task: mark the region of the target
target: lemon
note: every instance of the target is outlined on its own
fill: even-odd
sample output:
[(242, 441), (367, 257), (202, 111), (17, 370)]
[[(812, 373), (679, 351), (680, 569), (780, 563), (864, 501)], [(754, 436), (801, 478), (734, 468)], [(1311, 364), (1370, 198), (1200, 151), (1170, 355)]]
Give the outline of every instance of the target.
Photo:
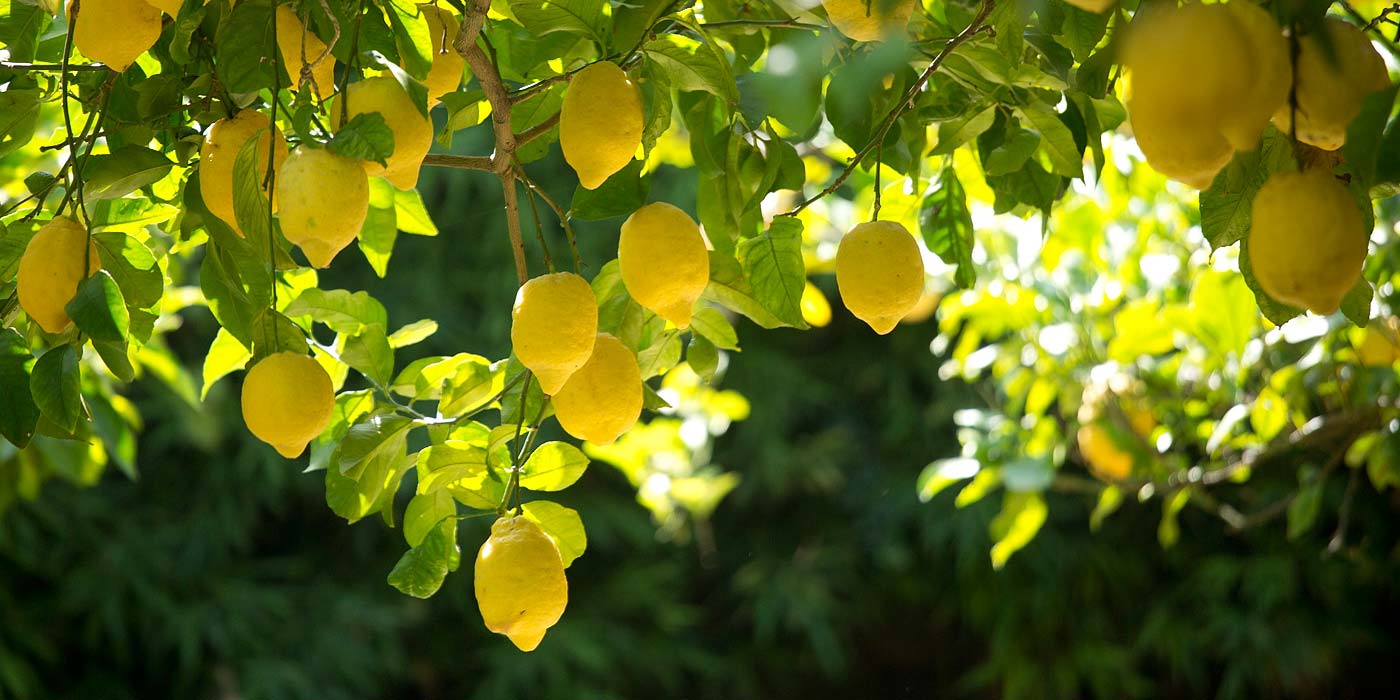
[(1237, 150), (1253, 150), (1276, 108), (1286, 100), (1291, 77), (1286, 40), (1281, 30), (1266, 11), (1241, 0), (1225, 5), (1157, 4), (1144, 8), (1131, 25), (1124, 42), (1122, 58), (1127, 77), (1126, 100), (1133, 132), (1149, 164), (1162, 174), (1198, 188), (1206, 187)]
[[(80, 4), (74, 22), (72, 38), (74, 44), (84, 56), (103, 63), (117, 71), (124, 71), (143, 53), (152, 47), (160, 35), (162, 27), (161, 12), (143, 0), (86, 0)], [(72, 0), (67, 5), (71, 13)]]
[(1372, 321), (1362, 334), (1362, 340), (1356, 347), (1357, 358), (1364, 367), (1389, 367), (1400, 360), (1400, 329), (1393, 318), (1386, 321)]
[(621, 276), (629, 295), (641, 305), (681, 328), (689, 327), (692, 309), (709, 282), (709, 260), (706, 245), (697, 225), (685, 212), (670, 204), (657, 202), (643, 206), (632, 214), (621, 226), (618, 259)]
[(880, 335), (888, 334), (902, 318), (916, 306), (923, 292), (925, 270), (919, 249), (909, 231), (902, 224), (886, 221), (876, 221), (857, 225), (841, 240), (836, 257), (836, 275), (842, 302), (851, 313), (865, 322)]
[(1131, 454), (1115, 443), (1109, 431), (1104, 427), (1096, 423), (1081, 426), (1077, 432), (1076, 439), (1080, 452), (1091, 471), (1100, 478), (1106, 481), (1120, 481), (1130, 477), (1134, 461)]
[(915, 0), (822, 0), (822, 4), (832, 25), (845, 36), (857, 41), (877, 41), (901, 31), (906, 28), (915, 7)]
[[(351, 83), (347, 89), (349, 119), (363, 113), (380, 113), (394, 136), (394, 149), (385, 166), (368, 160), (363, 164), (370, 176), (383, 176), (398, 189), (409, 190), (415, 188), (422, 162), (432, 144), (433, 132), (431, 121), (419, 110), (403, 87), (391, 75), (381, 75)], [(341, 109), (338, 104), (331, 107), (332, 127), (339, 128)]]
[(640, 370), (634, 354), (622, 342), (610, 334), (600, 333), (596, 337), (592, 354), (586, 364), (574, 373), (551, 400), (561, 427), (574, 437), (598, 444), (610, 444), (635, 424), (643, 407), (643, 391)]
[[(54, 334), (62, 332), (71, 323), (65, 307), (76, 294), (78, 283), (101, 268), (97, 248), (89, 241), (87, 228), (70, 218), (56, 218), (44, 225), (30, 241), (21, 257), (17, 274), (17, 295), (20, 306), (30, 318), (48, 333)], [(85, 246), (88, 266), (87, 275), (83, 274)]]
[(430, 103), (436, 103), (441, 96), (458, 89), (462, 82), (465, 59), (453, 49), (452, 43), (459, 29), (459, 22), (454, 14), (434, 4), (422, 7), (430, 31), (434, 53), (432, 66), (424, 82)]
[(1065, 0), (1066, 3), (1079, 9), (1089, 12), (1098, 13), (1102, 13), (1113, 7), (1118, 0)]
[(328, 267), (336, 254), (356, 239), (367, 215), (369, 194), (368, 178), (360, 162), (334, 154), (324, 149), (314, 149), (302, 145), (283, 164), (277, 183), (280, 206), (279, 218), (283, 233), (290, 242), (301, 247), (311, 264), (318, 268)]
[(1322, 316), (1336, 311), (1345, 295), (1359, 281), (1368, 248), (1368, 235), (1358, 205), (1346, 188), (1328, 172), (1314, 170), (1305, 172), (1282, 172), (1273, 174), (1258, 191), (1252, 204), (1252, 220), (1248, 238), (1250, 261), (1254, 276), (1265, 292), (1278, 301), (1308, 309)]
[[(300, 89), (302, 78), (301, 71), (304, 66), (322, 57), (328, 47), (315, 33), (306, 29), (291, 6), (280, 4), (277, 8), (277, 42), (283, 66), (289, 76), (294, 89)], [(327, 54), (312, 70), (313, 94), (323, 100), (333, 94), (335, 88), (334, 75), (335, 58)]]
[(560, 116), (560, 144), (565, 160), (575, 170), (581, 185), (587, 189), (595, 189), (630, 162), (641, 143), (643, 128), (643, 108), (639, 89), (618, 66), (610, 62), (597, 62), (581, 70), (573, 76), (562, 104)]
[(537, 377), (545, 394), (555, 395), (572, 374), (587, 362), (593, 351), (598, 319), (596, 298), (586, 280), (573, 273), (561, 272), (531, 279), (519, 289), (512, 313), (511, 341), (516, 358)]
[(295, 458), (303, 452), (309, 442), (318, 436), (328, 423), (334, 406), (334, 393), (330, 377), (316, 360), (307, 355), (291, 352), (280, 352), (265, 357), (248, 371), (241, 393), (242, 412), (245, 423), (252, 434), (260, 440), (272, 446), (284, 457)]
[[(239, 236), (243, 235), (236, 218), (234, 200), (234, 172), (235, 162), (241, 150), (250, 139), (257, 135), (257, 171), (260, 184), (267, 165), (269, 119), (257, 110), (243, 110), (233, 117), (218, 120), (210, 127), (201, 147), (199, 169), (200, 194), (208, 210), (231, 227)], [(275, 139), (274, 152), (274, 170), (280, 169), (289, 153), (281, 131), (274, 126), (270, 132)]]
[(493, 632), (505, 635), (521, 650), (529, 652), (537, 647), (548, 629), (560, 619), (568, 603), (568, 586), (561, 557), (556, 545), (534, 522), (522, 516), (498, 518), (492, 526), (490, 535), (478, 552), (474, 569), (475, 596), (486, 627)]
[[(1329, 18), (1323, 23), (1329, 35), (1332, 53), (1326, 51), (1315, 35), (1300, 37), (1297, 89), (1297, 139), (1326, 150), (1335, 150), (1344, 145), (1347, 127), (1360, 111), (1364, 99), (1370, 94), (1388, 86), (1389, 78), (1384, 61), (1361, 30), (1339, 19)], [(1292, 130), (1292, 107), (1286, 103), (1279, 107), (1274, 117), (1276, 123), (1285, 134)]]
[(804, 321), (814, 327), (824, 327), (829, 324), (832, 317), (832, 312), (828, 301), (819, 287), (809, 281), (805, 283), (800, 303), (800, 311)]
[(920, 297), (917, 303), (898, 321), (902, 325), (915, 325), (923, 323), (932, 317), (937, 310), (943, 297), (941, 293), (925, 291)]

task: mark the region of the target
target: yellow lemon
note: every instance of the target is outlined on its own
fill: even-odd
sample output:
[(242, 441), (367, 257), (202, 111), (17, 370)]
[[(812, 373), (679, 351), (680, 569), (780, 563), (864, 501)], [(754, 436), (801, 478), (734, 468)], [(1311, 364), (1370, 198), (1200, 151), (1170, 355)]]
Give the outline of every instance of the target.
[(269, 119), (258, 111), (249, 109), (240, 112), (232, 117), (219, 120), (210, 127), (201, 147), (199, 169), (200, 194), (208, 210), (231, 227), (239, 236), (243, 235), (236, 218), (234, 200), (234, 169), (236, 160), (241, 150), (250, 139), (257, 135), (257, 169), (260, 184), (266, 167), (269, 139), (274, 137), (274, 170), (280, 170), (289, 153), (282, 133), (274, 125), (269, 133)]
[[(115, 71), (123, 71), (154, 44), (162, 30), (161, 12), (143, 0), (85, 0), (79, 6), (74, 22), (73, 43), (85, 57), (104, 63)], [(71, 13), (72, 4), (70, 0), (68, 7)]]
[[(79, 283), (100, 269), (101, 265), (97, 250), (88, 239), (88, 229), (70, 218), (57, 218), (44, 225), (30, 241), (21, 257), (17, 274), (17, 295), (20, 306), (30, 318), (48, 333), (55, 334), (64, 331), (71, 322), (65, 307), (76, 294)], [(85, 246), (88, 270), (84, 275)]]
[(1224, 5), (1242, 29), (1249, 44), (1256, 72), (1248, 90), (1230, 102), (1230, 108), (1223, 112), (1221, 126), (1222, 132), (1235, 151), (1249, 151), (1255, 148), (1276, 109), (1286, 104), (1292, 83), (1292, 71), (1287, 40), (1282, 29), (1268, 11), (1248, 0), (1235, 0)]
[[(1329, 17), (1323, 25), (1329, 36), (1332, 52), (1327, 52), (1315, 35), (1300, 37), (1297, 88), (1297, 136), (1299, 140), (1327, 150), (1335, 150), (1344, 145), (1347, 127), (1360, 111), (1362, 103), (1367, 96), (1388, 86), (1389, 78), (1384, 61), (1360, 29), (1339, 19)], [(1286, 103), (1279, 107), (1274, 117), (1276, 123), (1286, 134), (1292, 130), (1292, 106)]]
[(641, 305), (682, 329), (689, 326), (693, 306), (709, 282), (709, 260), (706, 245), (697, 225), (685, 212), (670, 204), (658, 202), (646, 205), (634, 212), (621, 226), (618, 257), (621, 276), (629, 295)]
[(857, 225), (841, 240), (836, 257), (836, 275), (842, 302), (851, 313), (865, 322), (880, 335), (888, 334), (906, 314), (916, 306), (923, 292), (925, 271), (920, 250), (909, 232), (902, 224), (886, 221), (877, 221)]
[(1221, 132), (1197, 123), (1163, 116), (1149, 110), (1139, 110), (1132, 114), (1133, 135), (1140, 149), (1153, 169), (1165, 176), (1198, 189), (1208, 188), (1215, 177), (1233, 158), (1234, 150)]
[[(322, 57), (328, 47), (315, 33), (306, 29), (291, 6), (280, 4), (277, 8), (277, 42), (283, 66), (290, 78), (293, 89), (300, 89), (302, 67)], [(313, 94), (323, 100), (332, 95), (335, 89), (334, 74), (335, 58), (327, 54), (312, 70)]]
[(1375, 320), (1365, 329), (1361, 342), (1356, 347), (1357, 358), (1364, 367), (1389, 367), (1400, 360), (1400, 329), (1393, 318), (1386, 321)]
[(845, 36), (857, 41), (877, 41), (904, 30), (907, 26), (915, 7), (915, 0), (822, 0), (822, 4), (832, 25)]
[(516, 358), (537, 377), (545, 394), (554, 395), (577, 370), (587, 362), (592, 353), (597, 333), (597, 301), (589, 284), (580, 275), (562, 272), (531, 279), (519, 289), (512, 312), (511, 340)]
[(434, 53), (432, 66), (424, 82), (430, 103), (436, 103), (441, 96), (458, 89), (462, 82), (465, 59), (453, 49), (452, 44), (459, 29), (459, 22), (454, 14), (434, 4), (422, 7), (431, 34)]
[(640, 370), (634, 354), (622, 342), (610, 334), (600, 333), (596, 337), (592, 354), (586, 364), (574, 373), (551, 400), (561, 427), (573, 437), (599, 444), (610, 444), (633, 426), (639, 418), (643, 405), (643, 391)]
[(809, 281), (805, 284), (800, 303), (800, 311), (805, 322), (814, 327), (824, 327), (829, 324), (832, 317), (832, 312), (828, 301), (819, 287)]
[(1079, 450), (1092, 473), (1106, 481), (1120, 481), (1130, 477), (1134, 461), (1131, 455), (1116, 444), (1107, 429), (1095, 423), (1081, 426), (1077, 432), (1076, 437)]
[(556, 545), (534, 522), (522, 516), (500, 518), (492, 525), (491, 534), (478, 552), (474, 569), (475, 596), (486, 627), (493, 632), (505, 635), (521, 650), (529, 652), (537, 647), (548, 629), (560, 619), (568, 603), (568, 586), (561, 557)]
[(1252, 207), (1252, 220), (1248, 238), (1250, 262), (1255, 277), (1265, 292), (1278, 301), (1307, 309), (1323, 316), (1336, 311), (1344, 297), (1360, 278), (1368, 247), (1368, 236), (1360, 210), (1348, 190), (1329, 173), (1315, 170), (1306, 172), (1282, 172), (1272, 175), (1255, 196)]
[(1116, 5), (1117, 0), (1065, 0), (1067, 4), (1088, 12), (1099, 13), (1101, 14)]
[(290, 242), (301, 247), (311, 264), (318, 268), (328, 267), (336, 254), (356, 239), (367, 215), (369, 194), (368, 178), (360, 162), (334, 154), (327, 150), (300, 146), (284, 163), (277, 183), (280, 206), (279, 218), (283, 233)]
[(640, 90), (617, 65), (610, 62), (598, 62), (581, 70), (572, 77), (563, 101), (560, 114), (560, 144), (565, 159), (577, 174), (581, 185), (587, 189), (596, 189), (612, 175), (627, 166), (640, 146), (643, 129), (643, 110)]
[[(347, 89), (349, 119), (363, 113), (377, 112), (383, 117), (394, 136), (394, 151), (386, 161), (387, 165), (366, 161), (364, 165), (370, 176), (383, 176), (398, 189), (405, 190), (413, 189), (416, 185), (422, 162), (431, 146), (433, 137), (432, 123), (418, 108), (403, 87), (391, 75), (381, 75), (351, 83)], [(331, 106), (332, 128), (339, 128), (341, 109), (338, 104)]]
[(295, 458), (304, 451), (308, 443), (319, 435), (328, 423), (334, 406), (334, 391), (330, 377), (317, 361), (310, 356), (293, 352), (280, 352), (265, 357), (248, 371), (241, 392), (242, 415), (249, 431), (260, 440), (272, 446), (286, 458)]

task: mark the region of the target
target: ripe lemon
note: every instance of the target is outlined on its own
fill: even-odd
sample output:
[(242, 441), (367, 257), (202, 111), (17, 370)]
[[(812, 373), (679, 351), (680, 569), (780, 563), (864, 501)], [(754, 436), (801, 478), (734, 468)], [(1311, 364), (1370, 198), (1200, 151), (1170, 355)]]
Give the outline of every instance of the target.
[[(1117, 373), (1104, 380), (1088, 384), (1083, 391), (1077, 417), (1081, 425), (1075, 436), (1080, 452), (1091, 472), (1104, 481), (1120, 481), (1129, 477), (1134, 467), (1135, 457), (1129, 447), (1118, 442), (1135, 435), (1144, 441), (1148, 440), (1158, 424), (1145, 399), (1146, 387), (1141, 381), (1127, 374)], [(1114, 431), (1114, 420), (1127, 430)], [(1116, 406), (1117, 413), (1110, 410)]]
[(561, 427), (573, 437), (599, 444), (610, 444), (633, 426), (639, 418), (643, 405), (643, 391), (640, 370), (634, 354), (622, 342), (610, 334), (600, 333), (596, 338), (592, 354), (587, 363), (573, 374), (553, 398), (552, 403)]
[[(55, 334), (62, 332), (71, 323), (65, 307), (75, 296), (79, 282), (99, 270), (101, 266), (97, 250), (88, 240), (86, 228), (70, 218), (57, 218), (44, 225), (30, 241), (21, 257), (17, 274), (17, 295), (20, 306), (30, 318), (48, 333)], [(83, 274), (85, 245), (88, 264), (87, 274)]]
[(1275, 109), (1286, 100), (1291, 76), (1286, 42), (1281, 30), (1266, 12), (1244, 1), (1225, 5), (1159, 4), (1144, 9), (1127, 31), (1122, 57), (1128, 83), (1126, 100), (1134, 134), (1149, 163), (1162, 174), (1199, 188), (1206, 187), (1237, 150), (1253, 150)]
[[(124, 71), (143, 53), (151, 48), (161, 33), (162, 24), (160, 11), (143, 0), (86, 0), (80, 4), (75, 20), (72, 38), (74, 44), (82, 54), (95, 61), (100, 61), (116, 71)], [(71, 13), (73, 2), (69, 1), (68, 8)]]
[(424, 12), (432, 39), (434, 53), (432, 66), (424, 82), (430, 104), (436, 103), (442, 95), (457, 90), (462, 81), (465, 59), (453, 49), (452, 44), (459, 29), (459, 22), (454, 14), (434, 4), (422, 7)]
[(595, 189), (612, 175), (625, 167), (632, 159), (641, 143), (643, 128), (643, 110), (640, 90), (617, 65), (610, 62), (598, 62), (581, 70), (573, 76), (563, 101), (560, 116), (560, 144), (565, 159), (577, 174), (581, 185), (587, 189)]
[(511, 341), (516, 358), (537, 377), (545, 394), (555, 395), (572, 374), (585, 364), (592, 353), (597, 333), (597, 301), (589, 284), (580, 275), (562, 272), (531, 279), (519, 289), (512, 313)]
[[(1332, 54), (1325, 51), (1315, 34), (1301, 37), (1299, 46), (1297, 92), (1297, 136), (1299, 140), (1326, 150), (1336, 150), (1344, 144), (1348, 125), (1358, 115), (1365, 97), (1388, 86), (1389, 78), (1384, 61), (1360, 29), (1339, 19), (1329, 18), (1323, 23), (1330, 39)], [(1291, 106), (1286, 103), (1279, 107), (1274, 117), (1276, 123), (1286, 134), (1292, 130)]]
[(864, 321), (880, 335), (888, 334), (906, 314), (916, 306), (923, 292), (925, 271), (920, 250), (909, 232), (902, 224), (886, 221), (876, 221), (857, 225), (841, 240), (836, 257), (836, 272), (838, 287), (843, 303), (852, 314)]
[(560, 619), (568, 603), (568, 586), (561, 557), (556, 545), (534, 522), (522, 516), (500, 518), (492, 525), (491, 534), (478, 552), (474, 570), (475, 595), (486, 627), (493, 632), (505, 635), (522, 651), (530, 652), (538, 646), (547, 630)]
[(265, 357), (248, 371), (241, 392), (242, 415), (249, 431), (260, 440), (272, 446), (286, 458), (295, 458), (301, 454), (309, 442), (318, 436), (328, 423), (334, 406), (334, 392), (330, 377), (317, 361), (309, 356), (293, 352), (280, 352)]
[(1314, 170), (1305, 172), (1282, 172), (1273, 174), (1254, 197), (1248, 242), (1250, 261), (1255, 277), (1266, 293), (1278, 301), (1308, 309), (1322, 316), (1336, 311), (1342, 299), (1360, 278), (1368, 247), (1368, 233), (1357, 204), (1346, 188), (1328, 172)]
[(334, 154), (327, 150), (300, 146), (285, 162), (277, 182), (280, 205), (279, 218), (283, 232), (288, 240), (301, 248), (312, 265), (318, 268), (328, 267), (336, 254), (356, 239), (367, 215), (369, 194), (368, 179), (361, 162)]
[(832, 317), (831, 308), (827, 299), (819, 287), (809, 281), (805, 283), (802, 296), (800, 300), (800, 311), (804, 321), (810, 325), (817, 328), (824, 327), (829, 324)]
[(1132, 455), (1117, 445), (1108, 430), (1098, 423), (1081, 426), (1077, 432), (1076, 437), (1080, 452), (1092, 473), (1106, 481), (1120, 481), (1129, 477), (1132, 471), (1133, 461)]
[(877, 41), (905, 29), (915, 8), (915, 0), (823, 0), (822, 4), (832, 25), (845, 36), (857, 41)]
[[(431, 145), (433, 137), (432, 123), (418, 108), (404, 89), (391, 75), (381, 75), (352, 83), (347, 87), (348, 111), (351, 119), (359, 114), (376, 112), (381, 114), (394, 136), (394, 151), (386, 161), (387, 167), (368, 160), (363, 164), (370, 176), (383, 176), (398, 189), (405, 190), (413, 189), (416, 185), (421, 164)], [(331, 107), (332, 127), (339, 128), (341, 109), (338, 104)]]
[(689, 326), (693, 306), (709, 282), (709, 260), (706, 245), (697, 225), (685, 212), (670, 204), (658, 202), (646, 205), (634, 212), (621, 226), (618, 257), (620, 271), (626, 290), (638, 303), (682, 329)]
[[(277, 42), (283, 66), (289, 76), (294, 89), (300, 89), (302, 67), (322, 57), (328, 47), (315, 33), (307, 30), (301, 22), (294, 9), (288, 5), (278, 5), (277, 10)], [(333, 94), (335, 86), (334, 77), (335, 58), (327, 54), (324, 59), (312, 69), (313, 93), (322, 101)]]
[(248, 109), (232, 117), (218, 120), (210, 128), (201, 147), (199, 170), (200, 193), (207, 209), (242, 236), (235, 214), (234, 195), (234, 169), (236, 160), (242, 148), (256, 133), (257, 137), (257, 170), (260, 184), (266, 167), (269, 134), (275, 139), (274, 152), (274, 170), (280, 170), (288, 155), (288, 149), (282, 134), (274, 125), (269, 133), (269, 118), (257, 111)]
[(1400, 360), (1400, 331), (1394, 318), (1385, 321), (1377, 320), (1371, 322), (1362, 334), (1362, 340), (1356, 347), (1357, 358), (1364, 367), (1389, 367)]

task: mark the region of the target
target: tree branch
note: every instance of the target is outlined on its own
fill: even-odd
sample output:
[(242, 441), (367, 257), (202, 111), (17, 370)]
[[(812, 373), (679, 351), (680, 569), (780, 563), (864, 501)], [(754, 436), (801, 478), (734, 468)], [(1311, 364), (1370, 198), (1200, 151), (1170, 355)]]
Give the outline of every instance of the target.
[(559, 123), (561, 113), (557, 112), (542, 122), (522, 132), (515, 137), (517, 148), (524, 145), (549, 132)]
[(874, 137), (858, 151), (845, 168), (829, 186), (796, 206), (786, 215), (796, 215), (813, 203), (833, 193), (842, 185), (864, 158), (883, 142), (892, 126), (905, 111), (912, 108), (914, 100), (927, 82), (954, 50), (987, 28), (986, 22), (996, 4), (996, 0), (983, 0), (979, 10), (967, 27), (952, 39), (948, 41), (905, 93), (900, 101), (883, 120), (881, 127)]
[[(11, 70), (23, 72), (36, 71), (48, 71), (57, 72), (65, 70), (63, 64), (54, 64), (19, 62), (6, 62), (0, 61), (0, 69)], [(109, 68), (103, 63), (90, 63), (88, 64), (74, 64), (66, 67), (67, 71), (105, 71)]]
[(430, 166), (443, 167), (491, 172), (495, 172), (495, 167), (490, 156), (471, 156), (447, 154), (429, 154), (424, 158), (423, 165)]

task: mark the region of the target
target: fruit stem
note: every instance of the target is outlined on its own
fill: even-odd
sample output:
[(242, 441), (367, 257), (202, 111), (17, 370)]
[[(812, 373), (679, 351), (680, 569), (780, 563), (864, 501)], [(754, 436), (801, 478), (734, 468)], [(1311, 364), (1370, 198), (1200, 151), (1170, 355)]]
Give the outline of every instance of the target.
[[(519, 488), (520, 462), (521, 457), (520, 452), (512, 452), (512, 466), (509, 480), (497, 509), (498, 516), (504, 516), (513, 494)], [(526, 369), (524, 375), (525, 379), (522, 385), (519, 401), (519, 412), (513, 443), (519, 443), (521, 434), (525, 421), (525, 414), (529, 387), (534, 375)]]

